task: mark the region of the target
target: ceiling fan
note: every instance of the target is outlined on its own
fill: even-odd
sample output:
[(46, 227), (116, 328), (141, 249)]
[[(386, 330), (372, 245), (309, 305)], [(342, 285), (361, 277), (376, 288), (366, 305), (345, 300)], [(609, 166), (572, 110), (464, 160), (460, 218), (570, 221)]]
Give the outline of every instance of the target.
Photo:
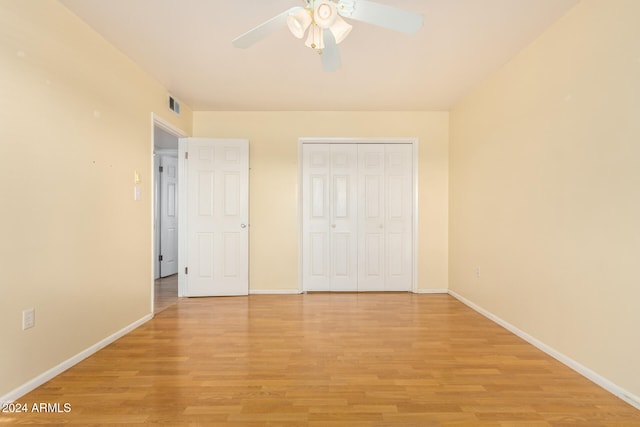
[(345, 39), (353, 27), (342, 18), (364, 22), (409, 34), (414, 33), (423, 26), (423, 15), (367, 0), (304, 0), (305, 6), (293, 7), (270, 19), (236, 38), (232, 42), (236, 47), (247, 48), (286, 25), (295, 37), (302, 39), (308, 30), (305, 45), (322, 55), (322, 63), (324, 71), (336, 71), (341, 65), (340, 54), (337, 45)]

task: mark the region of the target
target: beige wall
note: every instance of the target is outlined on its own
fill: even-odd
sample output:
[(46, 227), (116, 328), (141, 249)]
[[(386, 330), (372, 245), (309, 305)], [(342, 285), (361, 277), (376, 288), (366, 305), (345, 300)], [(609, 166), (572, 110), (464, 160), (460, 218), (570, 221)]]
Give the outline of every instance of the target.
[[(189, 133), (193, 117), (186, 107), (179, 119), (165, 108), (167, 91), (54, 0), (29, 1), (0, 1), (0, 223), (3, 231), (0, 240), (0, 323), (2, 330), (0, 349), (0, 397), (104, 338), (150, 313), (151, 285), (151, 111)], [(35, 307), (36, 327), (21, 331), (21, 311), (29, 307)], [(142, 201), (133, 202), (134, 170), (141, 174)]]
[[(450, 171), (450, 288), (480, 306), (634, 394), (640, 396), (640, 341), (638, 333), (640, 322), (640, 166), (640, 2), (636, 0), (585, 0), (461, 103), (451, 112)], [(480, 278), (476, 277), (475, 267), (480, 267)]]
[(250, 140), (250, 221), (251, 225), (250, 246), (250, 290), (298, 290), (298, 140), (302, 137), (419, 137), (419, 289), (447, 289), (447, 283), (448, 136), (449, 118), (448, 112), (194, 112), (194, 136), (226, 138), (246, 138)]

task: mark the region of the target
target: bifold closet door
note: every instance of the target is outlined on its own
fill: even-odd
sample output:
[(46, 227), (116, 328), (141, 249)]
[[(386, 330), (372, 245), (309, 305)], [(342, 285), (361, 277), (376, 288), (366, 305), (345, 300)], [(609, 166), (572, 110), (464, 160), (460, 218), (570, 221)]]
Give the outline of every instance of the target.
[(409, 291), (412, 287), (412, 249), (413, 245), (412, 234), (413, 221), (412, 204), (412, 146), (408, 144), (358, 144), (358, 172), (359, 194), (358, 237), (359, 241), (358, 262), (358, 291)]
[(411, 144), (303, 144), (303, 226), (302, 246), (303, 288), (307, 291), (411, 291), (413, 281), (413, 148)]
[(357, 178), (357, 146), (353, 144), (304, 144), (303, 149), (303, 255), (303, 276), (305, 291), (357, 291), (357, 257), (358, 253), (357, 224)]

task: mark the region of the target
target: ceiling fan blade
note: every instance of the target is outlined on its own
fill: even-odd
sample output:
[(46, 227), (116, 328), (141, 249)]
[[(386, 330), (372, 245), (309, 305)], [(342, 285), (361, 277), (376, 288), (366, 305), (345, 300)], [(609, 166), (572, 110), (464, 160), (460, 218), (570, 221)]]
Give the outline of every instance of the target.
[(271, 34), (277, 30), (287, 25), (287, 17), (290, 15), (295, 13), (299, 10), (303, 9), (303, 7), (293, 7), (261, 24), (245, 33), (237, 37), (232, 41), (233, 45), (239, 48), (247, 48)]
[(336, 41), (335, 37), (329, 29), (325, 29), (323, 32), (323, 36), (324, 48), (322, 52), (322, 63), (324, 71), (329, 72), (335, 72), (340, 68), (341, 64), (341, 60), (339, 50)]
[(409, 34), (415, 33), (423, 26), (424, 18), (422, 14), (415, 13), (366, 0), (340, 0), (338, 3), (338, 13), (344, 17), (372, 24), (393, 30)]

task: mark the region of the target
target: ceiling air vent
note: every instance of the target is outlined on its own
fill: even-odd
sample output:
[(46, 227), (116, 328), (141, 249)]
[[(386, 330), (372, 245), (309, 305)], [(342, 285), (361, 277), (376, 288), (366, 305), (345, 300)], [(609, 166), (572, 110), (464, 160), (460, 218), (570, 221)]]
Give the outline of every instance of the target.
[(169, 94), (168, 101), (169, 105), (169, 109), (178, 115), (180, 115), (180, 105), (178, 101), (173, 97), (170, 95)]

